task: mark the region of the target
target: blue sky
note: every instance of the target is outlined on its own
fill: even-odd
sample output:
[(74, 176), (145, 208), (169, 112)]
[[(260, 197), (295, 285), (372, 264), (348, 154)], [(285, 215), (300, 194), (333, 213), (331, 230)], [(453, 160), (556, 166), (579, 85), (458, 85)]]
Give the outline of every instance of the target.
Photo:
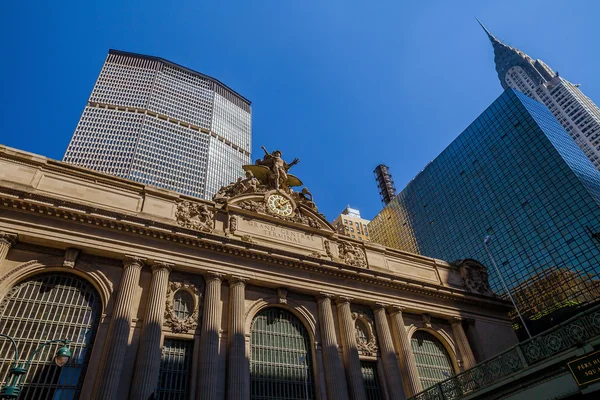
[(348, 204), (360, 209), (364, 217), (371, 218), (382, 208), (372, 172), (377, 163), (389, 164), (399, 191), (503, 91), (494, 70), (492, 46), (473, 17), (477, 16), (500, 39), (544, 61), (568, 80), (582, 84), (581, 89), (598, 104), (600, 100), (600, 55), (598, 51), (600, 2), (592, 1), (410, 1), (262, 1), (108, 1), (8, 2), (3, 5), (0, 20), (1, 48), (0, 143), (61, 160), (109, 48), (158, 56), (217, 78), (253, 102), (253, 159), (261, 155), (260, 146), (283, 149), (285, 159), (301, 158), (301, 162), (292, 170), (310, 188), (321, 211), (331, 220)]

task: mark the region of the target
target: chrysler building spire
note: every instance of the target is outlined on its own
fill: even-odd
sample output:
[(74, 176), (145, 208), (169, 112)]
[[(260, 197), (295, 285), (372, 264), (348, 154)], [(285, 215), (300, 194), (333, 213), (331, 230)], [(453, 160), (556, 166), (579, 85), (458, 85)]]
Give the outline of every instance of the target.
[(600, 109), (587, 97), (580, 91), (579, 85), (575, 85), (561, 77), (542, 61), (538, 59), (534, 59), (525, 53), (502, 42), (493, 35), (481, 22), (477, 20), (491, 41), (494, 52), (494, 59), (499, 80), (504, 89), (511, 88), (518, 90), (533, 99), (545, 104), (596, 168), (600, 170)]

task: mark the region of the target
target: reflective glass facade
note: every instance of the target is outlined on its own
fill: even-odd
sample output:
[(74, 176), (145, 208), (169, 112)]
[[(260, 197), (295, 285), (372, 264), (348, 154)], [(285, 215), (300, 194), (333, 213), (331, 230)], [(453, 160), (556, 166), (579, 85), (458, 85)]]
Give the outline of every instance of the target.
[(251, 113), (250, 102), (214, 79), (159, 58), (111, 50), (107, 58), (65, 154), (63, 161), (144, 183), (207, 199), (211, 198), (218, 189), (242, 176), (241, 166), (251, 162)]
[[(580, 305), (600, 297), (598, 281), (600, 270), (600, 244), (592, 235), (600, 230), (600, 174), (545, 106), (512, 89), (508, 89), (419, 174), (369, 224), (372, 241), (396, 248), (450, 261), (467, 258), (477, 259), (491, 266), (483, 244), (485, 235), (493, 235), (489, 247), (508, 285), (515, 293), (522, 312), (532, 319), (565, 305)], [(493, 291), (502, 293), (500, 283), (494, 270), (490, 267), (489, 276)]]

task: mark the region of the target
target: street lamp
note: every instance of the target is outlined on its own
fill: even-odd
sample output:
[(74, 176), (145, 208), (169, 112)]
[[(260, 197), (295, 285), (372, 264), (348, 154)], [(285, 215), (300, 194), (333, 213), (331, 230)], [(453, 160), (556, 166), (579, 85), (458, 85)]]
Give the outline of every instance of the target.
[(500, 280), (514, 307), (522, 323), (529, 338), (533, 337), (532, 336), (526, 324), (524, 319), (521, 314), (514, 299), (511, 294), (495, 261), (487, 245), (491, 242), (492, 238), (490, 235), (484, 237), (484, 247), (493, 265)]
[(22, 383), (21, 379), (27, 372), (31, 364), (34, 357), (46, 346), (55, 343), (61, 343), (64, 345), (55, 353), (54, 360), (57, 366), (62, 367), (71, 359), (71, 352), (68, 346), (69, 340), (62, 339), (50, 340), (40, 345), (30, 356), (25, 363), (19, 364), (19, 353), (16, 343), (13, 338), (5, 334), (0, 334), (0, 337), (4, 338), (10, 341), (14, 349), (14, 360), (9, 371), (10, 374), (5, 385), (0, 391), (0, 399), (17, 399), (20, 393)]

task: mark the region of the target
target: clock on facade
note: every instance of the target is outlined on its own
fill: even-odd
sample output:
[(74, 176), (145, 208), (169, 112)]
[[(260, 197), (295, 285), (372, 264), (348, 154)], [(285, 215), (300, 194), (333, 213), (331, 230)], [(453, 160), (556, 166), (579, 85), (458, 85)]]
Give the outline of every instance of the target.
[(272, 213), (282, 216), (290, 216), (293, 211), (293, 207), (291, 201), (279, 194), (273, 194), (267, 198), (267, 203), (270, 210)]

